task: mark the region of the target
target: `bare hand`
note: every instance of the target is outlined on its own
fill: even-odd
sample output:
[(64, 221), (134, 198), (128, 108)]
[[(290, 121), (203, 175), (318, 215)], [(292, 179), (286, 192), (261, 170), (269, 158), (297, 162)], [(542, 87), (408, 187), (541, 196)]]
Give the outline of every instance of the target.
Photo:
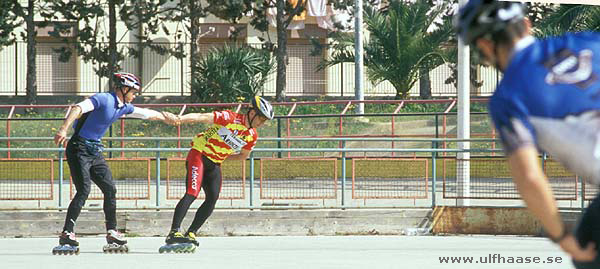
[(56, 134), (54, 138), (54, 141), (56, 145), (62, 146), (67, 140), (66, 135), (66, 131), (64, 130), (59, 130)]
[(181, 122), (178, 116), (172, 113), (163, 111), (162, 110), (162, 114), (165, 119), (165, 123), (177, 126), (181, 124)]
[(595, 243), (591, 242), (584, 248), (581, 247), (576, 239), (573, 235), (567, 235), (560, 243), (560, 247), (572, 257), (575, 261), (582, 262), (589, 262), (594, 260), (597, 254)]

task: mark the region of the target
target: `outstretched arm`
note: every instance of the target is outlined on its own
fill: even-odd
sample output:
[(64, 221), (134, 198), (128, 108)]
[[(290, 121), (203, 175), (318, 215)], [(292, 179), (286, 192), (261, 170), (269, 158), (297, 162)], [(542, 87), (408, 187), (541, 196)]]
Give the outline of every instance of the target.
[(547, 179), (540, 166), (537, 156), (537, 151), (535, 147), (531, 145), (527, 145), (519, 148), (512, 152), (508, 159), (512, 174), (517, 188), (522, 198), (525, 202), (529, 210), (542, 224), (545, 230), (551, 238), (557, 240), (563, 250), (568, 253), (577, 261), (591, 261), (595, 258), (596, 254), (595, 246), (591, 243), (583, 248), (581, 248), (574, 236), (570, 234), (566, 234), (567, 232), (560, 215), (551, 189)]
[(214, 124), (214, 117), (213, 113), (191, 113), (179, 116), (173, 114), (169, 112), (162, 112), (163, 117), (165, 117), (167, 123), (175, 125), (179, 125), (185, 123), (199, 123)]
[(55, 141), (56, 145), (61, 145), (66, 142), (67, 130), (73, 123), (76, 119), (80, 117), (82, 113), (82, 110), (80, 106), (76, 105), (70, 110), (70, 111), (60, 128), (58, 130), (54, 138), (54, 143)]
[(249, 156), (251, 152), (250, 150), (242, 149), (240, 153), (238, 154), (230, 155), (226, 160), (246, 160)]
[(136, 107), (134, 107), (133, 113), (126, 115), (126, 117), (143, 119), (152, 120), (159, 120), (164, 121), (168, 123), (166, 117), (161, 113), (157, 111), (151, 109)]
[(214, 122), (214, 117), (213, 113), (189, 113), (191, 114), (187, 114), (179, 116), (179, 119), (181, 123), (197, 123), (213, 124)]

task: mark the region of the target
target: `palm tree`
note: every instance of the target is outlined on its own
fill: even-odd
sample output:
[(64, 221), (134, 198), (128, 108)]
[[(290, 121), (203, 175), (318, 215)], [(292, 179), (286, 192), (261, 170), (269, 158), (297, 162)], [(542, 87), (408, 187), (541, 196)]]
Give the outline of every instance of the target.
[[(446, 18), (440, 21), (441, 16), (448, 10), (446, 4), (432, 6), (428, 1), (417, 1), (413, 2), (398, 0), (390, 0), (388, 6), (379, 11), (371, 6), (365, 6), (365, 21), (370, 37), (364, 44), (365, 58), (368, 79), (375, 84), (388, 80), (396, 90), (396, 98), (405, 98), (410, 89), (419, 79), (419, 68), (428, 71), (444, 62), (443, 49), (445, 42), (449, 39), (452, 29), (450, 20)], [(333, 41), (331, 45), (332, 56), (321, 63), (320, 69), (341, 63), (354, 61), (353, 36), (347, 33), (335, 32), (330, 36)]]
[(197, 75), (192, 77), (191, 86), (195, 101), (205, 103), (219, 103), (236, 102), (242, 100), (250, 100), (257, 92), (263, 88), (268, 76), (273, 71), (273, 63), (270, 52), (246, 46), (239, 47), (235, 45), (231, 46), (226, 44), (222, 47), (218, 48), (214, 48), (195, 62), (195, 67), (198, 71)]
[(584, 5), (563, 4), (558, 6), (555, 11), (546, 16), (542, 17), (539, 23), (535, 25), (535, 32), (536, 36), (543, 37), (558, 35), (567, 32), (594, 31), (600, 31), (600, 6)]

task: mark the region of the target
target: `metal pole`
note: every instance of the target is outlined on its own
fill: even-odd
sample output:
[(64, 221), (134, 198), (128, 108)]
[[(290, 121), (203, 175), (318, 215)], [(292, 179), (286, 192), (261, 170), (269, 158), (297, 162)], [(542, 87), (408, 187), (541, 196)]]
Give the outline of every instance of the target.
[(252, 208), (253, 208), (253, 198), (254, 180), (254, 157), (252, 151), (250, 154), (250, 178), (249, 201), (249, 207)]
[[(109, 137), (113, 138), (113, 128), (112, 123), (109, 128)], [(112, 148), (113, 146), (113, 140), (110, 140), (109, 143), (109, 148)], [(113, 156), (113, 154), (111, 150), (109, 153), (109, 158), (112, 158)]]
[(62, 150), (59, 150), (59, 177), (58, 196), (58, 208), (62, 208), (62, 188), (64, 176), (64, 172), (63, 171), (64, 169), (63, 152)]
[[(280, 138), (281, 138), (281, 119), (279, 118), (277, 118), (277, 137)], [(278, 141), (277, 143), (278, 147), (276, 148), (281, 148), (281, 141)], [(282, 158), (282, 153), (280, 152), (278, 152), (278, 158)]]
[(15, 68), (14, 66), (15, 74), (15, 97), (18, 96), (18, 88), (19, 84), (18, 73), (18, 66), (19, 68), (18, 61), (18, 42), (16, 42), (14, 43), (15, 49)]
[[(346, 177), (346, 153), (344, 152), (342, 152), (342, 172), (341, 196), (341, 205), (343, 209), (345, 206), (345, 197)], [(342, 148), (345, 148), (345, 141), (342, 141)]]
[(344, 63), (340, 63), (340, 71), (341, 69), (340, 76), (341, 86), (340, 93), (341, 91), (340, 97), (343, 97), (344, 95), (344, 83), (345, 85), (344, 76)]
[[(437, 190), (436, 192), (437, 178), (437, 152), (432, 152), (432, 207), (433, 209), (436, 205), (436, 196)], [(433, 148), (437, 148), (437, 141), (433, 141), (432, 143)]]
[[(470, 72), (469, 68), (470, 64), (469, 47), (463, 43), (462, 39), (459, 39), (458, 48), (458, 113), (457, 130), (459, 139), (470, 139), (470, 134)], [(461, 197), (470, 197), (470, 152), (459, 152), (457, 155), (457, 171), (458, 195)], [(467, 150), (471, 147), (469, 142), (458, 142), (458, 149), (463, 150)], [(469, 206), (470, 203), (469, 199), (457, 199), (457, 206)], [(462, 6), (466, 4), (467, 0), (459, 0), (459, 5)]]
[[(157, 151), (156, 160), (156, 206), (159, 207), (160, 205), (160, 193), (161, 183), (160, 174), (161, 170), (160, 165), (161, 156), (160, 155), (160, 151)], [(160, 148), (160, 140), (158, 140), (156, 146), (158, 148)]]
[[(364, 97), (363, 80), (364, 70), (363, 63), (364, 65), (363, 52), (363, 34), (362, 30), (363, 24), (363, 0), (355, 0), (355, 66), (355, 99), (359, 101), (363, 101)], [(357, 107), (357, 114), (364, 114), (364, 103), (360, 102)]]
[(438, 139), (439, 137), (439, 128), (438, 130), (439, 124), (439, 118), (437, 114), (435, 116), (435, 138)]

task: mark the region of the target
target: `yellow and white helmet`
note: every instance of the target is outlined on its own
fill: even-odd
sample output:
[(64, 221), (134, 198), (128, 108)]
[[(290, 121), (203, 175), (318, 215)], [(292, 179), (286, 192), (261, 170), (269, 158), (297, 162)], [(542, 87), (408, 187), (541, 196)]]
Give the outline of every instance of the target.
[(274, 117), (274, 111), (272, 105), (265, 99), (259, 96), (255, 96), (252, 100), (251, 104), (254, 109), (261, 115), (265, 117), (271, 121)]

